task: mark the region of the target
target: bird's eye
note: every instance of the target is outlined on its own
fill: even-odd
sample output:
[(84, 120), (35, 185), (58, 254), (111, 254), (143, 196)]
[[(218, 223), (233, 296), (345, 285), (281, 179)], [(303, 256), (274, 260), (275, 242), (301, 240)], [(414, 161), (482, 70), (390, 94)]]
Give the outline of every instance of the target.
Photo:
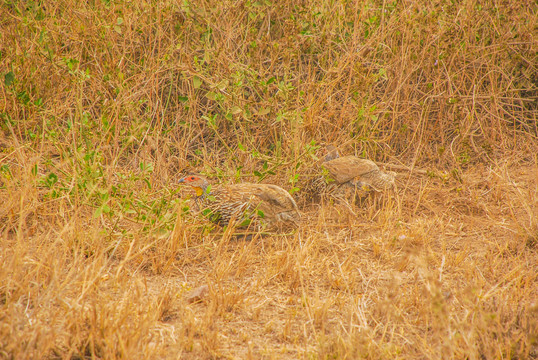
[(195, 180), (195, 177), (191, 177), (190, 180)]

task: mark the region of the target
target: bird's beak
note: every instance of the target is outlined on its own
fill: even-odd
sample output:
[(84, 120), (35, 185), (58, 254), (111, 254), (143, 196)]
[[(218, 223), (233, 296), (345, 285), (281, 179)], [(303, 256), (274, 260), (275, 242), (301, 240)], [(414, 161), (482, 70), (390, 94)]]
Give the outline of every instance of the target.
[(179, 183), (184, 183), (185, 182), (185, 178), (181, 178), (178, 182)]

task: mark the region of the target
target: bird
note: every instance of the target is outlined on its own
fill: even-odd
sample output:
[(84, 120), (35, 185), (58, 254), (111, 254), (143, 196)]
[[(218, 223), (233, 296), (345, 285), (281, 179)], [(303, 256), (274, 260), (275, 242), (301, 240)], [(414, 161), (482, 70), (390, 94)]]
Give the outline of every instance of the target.
[(211, 185), (205, 177), (197, 175), (187, 175), (179, 180), (179, 183), (188, 185), (194, 189), (196, 194), (195, 200), (202, 211), (212, 222), (223, 227), (229, 225), (233, 222), (236, 227), (252, 229), (258, 231), (289, 231), (298, 227), (301, 215), (295, 201), (287, 191), (276, 185), (247, 183)]
[(396, 172), (383, 172), (373, 161), (351, 155), (340, 157), (337, 150), (334, 146), (330, 145), (326, 147), (327, 154), (314, 170), (314, 174), (305, 186), (305, 191), (310, 194), (312, 198), (330, 197), (355, 201), (365, 199), (369, 194), (373, 192), (377, 193), (386, 191), (394, 188)]

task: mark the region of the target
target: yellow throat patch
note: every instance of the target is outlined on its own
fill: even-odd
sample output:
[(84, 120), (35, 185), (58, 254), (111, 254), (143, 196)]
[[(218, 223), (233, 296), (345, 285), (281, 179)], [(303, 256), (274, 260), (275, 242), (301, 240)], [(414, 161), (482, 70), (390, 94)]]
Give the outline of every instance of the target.
[(200, 187), (193, 187), (196, 193), (197, 197), (199, 197), (203, 195), (204, 194), (204, 190)]

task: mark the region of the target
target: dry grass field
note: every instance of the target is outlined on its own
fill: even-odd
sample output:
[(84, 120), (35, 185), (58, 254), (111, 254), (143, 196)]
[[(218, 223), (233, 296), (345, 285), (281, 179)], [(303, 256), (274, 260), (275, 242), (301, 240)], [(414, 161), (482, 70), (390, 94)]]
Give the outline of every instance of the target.
[[(59, 1), (3, 0), (0, 9), (0, 359), (537, 359), (538, 355), (538, 6), (535, 1), (399, 1), (267, 0)], [(189, 207), (192, 191), (177, 184), (186, 173), (201, 173), (216, 183), (258, 182), (276, 184), (291, 192), (302, 212), (301, 226), (293, 233), (237, 238), (230, 229), (216, 228)], [(333, 202), (311, 203), (301, 184), (327, 144), (337, 145), (341, 153), (369, 158), (398, 174), (396, 191), (349, 207)], [(198, 301), (190, 300), (188, 293), (206, 284), (209, 292)]]

